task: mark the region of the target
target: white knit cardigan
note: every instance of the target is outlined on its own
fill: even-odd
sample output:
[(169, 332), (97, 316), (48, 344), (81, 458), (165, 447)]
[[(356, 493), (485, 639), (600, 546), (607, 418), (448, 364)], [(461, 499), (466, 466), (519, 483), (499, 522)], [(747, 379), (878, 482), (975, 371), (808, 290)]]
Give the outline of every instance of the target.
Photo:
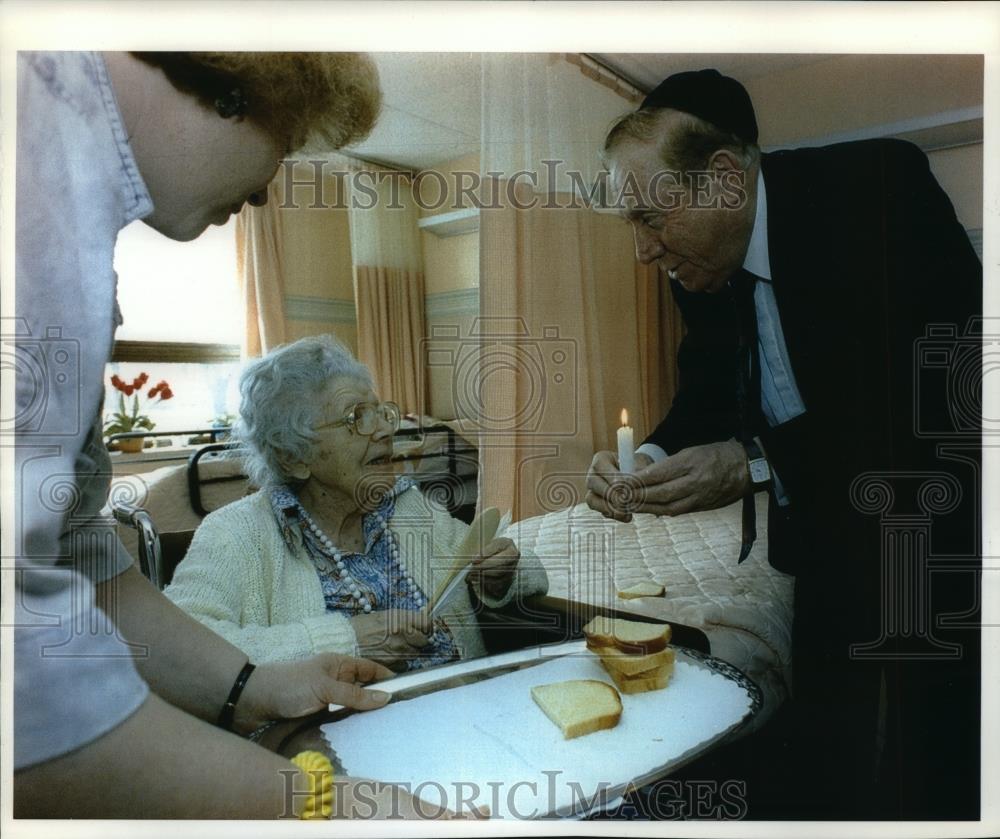
[[(179, 565), (165, 594), (182, 609), (247, 653), (253, 663), (304, 658), (324, 651), (358, 656), (357, 638), (347, 616), (327, 610), (316, 568), (297, 533), (294, 551), (289, 549), (280, 531), (266, 490), (230, 504), (207, 516), (196, 532), (187, 555)], [(450, 516), (447, 511), (413, 487), (399, 496), (388, 528), (397, 536), (403, 568), (428, 595), (446, 572), (469, 526)], [(451, 598), (441, 615), (452, 632), (463, 659), (485, 655), (485, 646), (466, 586)], [(533, 556), (522, 555), (511, 587), (502, 599), (482, 598), (488, 608), (501, 608), (516, 599), (546, 593), (548, 580), (540, 562)]]

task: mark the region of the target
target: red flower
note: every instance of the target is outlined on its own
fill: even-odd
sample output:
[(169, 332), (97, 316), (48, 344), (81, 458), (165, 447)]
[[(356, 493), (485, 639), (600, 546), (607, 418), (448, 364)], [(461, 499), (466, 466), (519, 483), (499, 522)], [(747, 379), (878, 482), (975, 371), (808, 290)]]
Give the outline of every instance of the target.
[[(105, 423), (103, 432), (108, 435), (139, 430), (152, 430), (156, 424), (145, 414), (140, 414), (140, 410), (146, 409), (159, 402), (174, 397), (167, 380), (161, 380), (143, 395), (143, 390), (149, 380), (149, 374), (143, 370), (130, 382), (126, 383), (116, 373), (110, 376), (111, 384), (122, 394), (118, 400), (118, 411), (112, 413)], [(140, 396), (144, 396), (146, 404), (140, 407)], [(126, 405), (126, 397), (130, 398), (130, 404)]]

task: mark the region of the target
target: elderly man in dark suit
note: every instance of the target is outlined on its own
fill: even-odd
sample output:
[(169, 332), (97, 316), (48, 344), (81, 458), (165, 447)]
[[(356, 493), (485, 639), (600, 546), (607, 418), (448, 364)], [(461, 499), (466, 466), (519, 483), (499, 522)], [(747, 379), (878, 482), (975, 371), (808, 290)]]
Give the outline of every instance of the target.
[[(612, 452), (595, 454), (588, 483), (590, 506), (623, 521), (636, 511), (668, 516), (743, 502), (743, 561), (755, 539), (754, 492), (769, 492), (769, 562), (796, 577), (792, 714), (786, 735), (792, 754), (773, 751), (769, 778), (779, 777), (787, 807), (766, 814), (798, 817), (977, 818), (979, 798), (978, 504), (981, 406), (977, 337), (966, 332), (982, 308), (982, 267), (920, 150), (906, 142), (883, 140), (760, 154), (753, 105), (740, 83), (707, 70), (671, 76), (610, 130), (605, 143), (606, 164), (635, 236), (637, 258), (667, 276), (687, 329), (678, 354), (680, 386), (668, 415), (638, 450), (634, 479), (622, 478)], [(936, 365), (952, 370), (952, 388), (928, 389), (925, 375)], [(638, 488), (638, 501), (623, 509), (610, 489), (624, 479)]]

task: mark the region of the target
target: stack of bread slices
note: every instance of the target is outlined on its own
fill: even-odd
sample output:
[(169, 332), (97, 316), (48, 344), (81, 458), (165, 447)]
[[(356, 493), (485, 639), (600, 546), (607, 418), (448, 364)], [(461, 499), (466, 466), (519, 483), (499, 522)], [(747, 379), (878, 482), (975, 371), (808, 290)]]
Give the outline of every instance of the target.
[(583, 629), (588, 649), (598, 654), (604, 667), (622, 694), (635, 694), (662, 689), (667, 686), (673, 672), (675, 660), (674, 650), (667, 646), (671, 637), (670, 624), (656, 624), (599, 616), (590, 621)]

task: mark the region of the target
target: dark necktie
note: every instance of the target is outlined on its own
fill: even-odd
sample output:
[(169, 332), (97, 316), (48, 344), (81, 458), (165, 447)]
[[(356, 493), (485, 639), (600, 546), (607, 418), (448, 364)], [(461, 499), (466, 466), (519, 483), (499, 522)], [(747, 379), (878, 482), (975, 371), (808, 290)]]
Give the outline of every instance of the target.
[[(757, 322), (754, 298), (754, 289), (757, 277), (741, 268), (729, 281), (739, 326), (737, 392), (738, 421), (739, 425), (738, 438), (742, 444), (754, 439), (760, 416), (760, 369), (757, 345)], [(742, 497), (742, 538), (738, 564), (743, 562), (748, 556), (756, 538), (756, 510), (754, 492)]]

